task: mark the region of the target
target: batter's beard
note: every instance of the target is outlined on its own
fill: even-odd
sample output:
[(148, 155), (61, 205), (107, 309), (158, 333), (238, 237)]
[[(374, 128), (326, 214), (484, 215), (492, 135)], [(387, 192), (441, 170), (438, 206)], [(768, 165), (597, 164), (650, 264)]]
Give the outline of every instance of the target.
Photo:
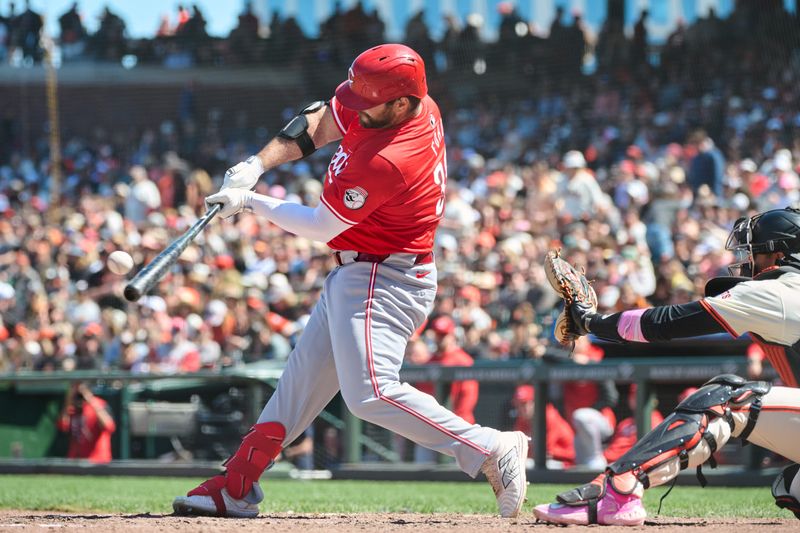
[(366, 129), (378, 129), (387, 127), (392, 122), (392, 118), (387, 116), (382, 119), (377, 120), (367, 116), (359, 114), (359, 122), (362, 127)]

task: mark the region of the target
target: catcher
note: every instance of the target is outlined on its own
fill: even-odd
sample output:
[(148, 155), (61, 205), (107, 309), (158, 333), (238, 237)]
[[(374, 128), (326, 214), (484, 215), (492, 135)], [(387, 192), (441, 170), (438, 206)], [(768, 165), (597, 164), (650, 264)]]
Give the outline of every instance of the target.
[[(727, 332), (736, 337), (746, 332), (761, 345), (785, 386), (772, 386), (767, 382), (749, 381), (731, 374), (716, 376), (678, 405), (670, 415), (590, 483), (558, 495), (555, 503), (536, 506), (534, 513), (539, 520), (560, 524), (643, 525), (646, 515), (641, 499), (645, 489), (667, 483), (686, 467), (715, 466), (713, 454), (732, 437), (758, 445), (800, 463), (800, 391), (797, 387), (800, 376), (800, 210), (786, 207), (737, 220), (725, 247), (736, 255), (729, 269), (733, 276), (714, 278), (706, 284), (706, 298), (686, 304), (633, 310), (607, 315), (597, 314), (595, 293), (584, 277), (555, 253), (549, 253), (544, 264), (550, 281), (565, 299), (565, 307), (557, 323), (556, 335), (562, 343), (569, 344), (575, 337), (588, 334), (616, 342), (646, 342)], [(800, 519), (800, 465), (794, 464), (784, 469), (773, 484), (772, 493), (778, 507), (789, 509)]]

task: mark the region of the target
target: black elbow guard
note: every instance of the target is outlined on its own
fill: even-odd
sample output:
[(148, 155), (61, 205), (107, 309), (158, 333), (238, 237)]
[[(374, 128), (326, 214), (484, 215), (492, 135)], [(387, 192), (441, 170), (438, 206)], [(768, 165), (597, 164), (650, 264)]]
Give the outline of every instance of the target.
[(316, 101), (307, 106), (296, 116), (291, 120), (279, 131), (278, 136), (285, 139), (294, 141), (301, 150), (304, 158), (315, 152), (316, 148), (313, 141), (308, 133), (308, 121), (305, 115), (316, 112), (324, 106), (328, 105), (328, 101)]

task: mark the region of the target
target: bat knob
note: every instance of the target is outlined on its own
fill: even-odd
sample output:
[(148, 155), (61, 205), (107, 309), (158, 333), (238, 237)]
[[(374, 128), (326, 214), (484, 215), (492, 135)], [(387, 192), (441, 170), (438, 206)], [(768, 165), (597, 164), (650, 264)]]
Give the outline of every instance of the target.
[(124, 292), (124, 296), (128, 301), (132, 302), (136, 302), (141, 298), (142, 294), (141, 290), (130, 284), (125, 287)]

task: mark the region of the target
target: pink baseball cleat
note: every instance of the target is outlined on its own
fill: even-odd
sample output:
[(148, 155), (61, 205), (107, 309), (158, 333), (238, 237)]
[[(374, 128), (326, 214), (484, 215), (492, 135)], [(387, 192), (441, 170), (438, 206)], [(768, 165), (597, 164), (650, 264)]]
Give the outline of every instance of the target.
[(616, 491), (608, 480), (610, 476), (603, 474), (592, 482), (557, 496), (557, 503), (539, 505), (534, 508), (534, 514), (538, 520), (559, 524), (570, 525), (587, 525), (592, 524), (626, 526), (636, 526), (643, 525), (646, 517), (646, 512), (642, 504), (640, 497), (634, 494), (622, 494)]

